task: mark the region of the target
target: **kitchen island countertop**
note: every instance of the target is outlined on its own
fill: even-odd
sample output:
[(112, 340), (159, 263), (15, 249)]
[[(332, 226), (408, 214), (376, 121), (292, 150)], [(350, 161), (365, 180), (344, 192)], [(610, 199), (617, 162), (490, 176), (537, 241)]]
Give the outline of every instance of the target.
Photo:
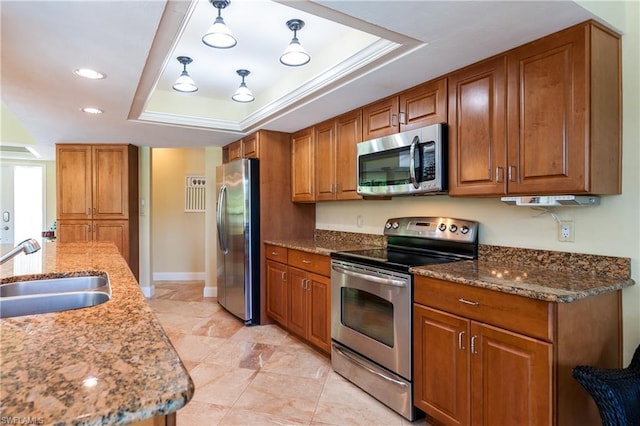
[(161, 326), (153, 314), (128, 266), (113, 243), (77, 243), (71, 244), (43, 243), (41, 251), (6, 263), (0, 267), (1, 283), (26, 280), (31, 275), (50, 277), (84, 274), (97, 271), (107, 272), (111, 283), (112, 298), (107, 302), (90, 308), (0, 319), (1, 417), (10, 421), (37, 424), (80, 424), (91, 425), (124, 424), (173, 413), (184, 406), (193, 397), (194, 387), (193, 382)]

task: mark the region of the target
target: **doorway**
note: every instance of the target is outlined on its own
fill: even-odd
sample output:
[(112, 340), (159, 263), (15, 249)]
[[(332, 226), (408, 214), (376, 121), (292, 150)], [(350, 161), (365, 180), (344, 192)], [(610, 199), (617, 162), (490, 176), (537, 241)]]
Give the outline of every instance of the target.
[(45, 229), (44, 216), (44, 167), (40, 165), (29, 165), (3, 162), (0, 171), (1, 182), (0, 210), (1, 214), (0, 235), (0, 243), (14, 245), (28, 238), (40, 238), (41, 232)]

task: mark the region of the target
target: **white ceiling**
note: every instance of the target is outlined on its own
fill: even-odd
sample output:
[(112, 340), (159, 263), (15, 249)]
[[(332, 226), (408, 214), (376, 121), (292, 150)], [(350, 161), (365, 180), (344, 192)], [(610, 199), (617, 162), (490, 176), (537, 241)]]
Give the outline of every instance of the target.
[[(326, 1), (233, 0), (221, 13), (239, 43), (228, 51), (207, 47), (199, 40), (218, 13), (207, 0), (181, 1), (0, 1), (1, 25), (1, 100), (46, 154), (57, 142), (130, 143), (141, 146), (162, 147), (222, 146), (258, 128), (291, 132), (400, 91), (476, 61), (595, 16), (572, 1)], [(299, 68), (286, 68), (277, 61), (292, 36), (284, 21), (299, 17), (307, 23), (297, 36), (312, 57), (311, 63)], [(175, 57), (181, 55), (191, 56), (195, 61), (187, 67), (200, 89), (194, 94), (179, 94), (170, 88), (182, 69)], [(242, 67), (252, 72), (245, 80), (257, 99), (251, 104), (238, 104), (229, 99), (241, 81), (234, 71)], [(105, 81), (82, 80), (71, 72), (78, 67), (90, 67), (107, 73)], [(97, 106), (106, 112), (94, 117), (79, 111), (83, 106)], [(22, 141), (8, 140), (2, 131), (3, 145), (20, 145)]]

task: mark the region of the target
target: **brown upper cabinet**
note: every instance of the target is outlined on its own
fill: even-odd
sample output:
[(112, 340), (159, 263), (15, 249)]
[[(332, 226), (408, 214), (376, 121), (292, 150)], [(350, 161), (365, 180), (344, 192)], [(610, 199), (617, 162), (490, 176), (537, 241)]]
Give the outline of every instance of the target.
[(504, 177), (507, 145), (506, 134), (506, 56), (499, 57), (471, 66), (449, 75), (449, 128), (449, 195), (475, 195), (504, 194), (506, 190), (506, 181)]
[(309, 127), (293, 134), (291, 137), (291, 198), (294, 202), (315, 202), (315, 142), (314, 127)]
[(450, 195), (555, 194), (619, 194), (621, 190), (621, 108), (620, 37), (596, 23), (586, 22), (509, 51), (503, 56), (471, 66), (449, 76)]
[(363, 131), (362, 140), (369, 140), (420, 127), (447, 121), (447, 78), (442, 78), (427, 82), (406, 90), (397, 95), (389, 97), (363, 107)]
[(229, 144), (223, 147), (223, 162), (226, 163), (242, 158), (259, 158), (260, 136), (260, 132), (255, 132), (239, 140)]
[(356, 174), (356, 165), (357, 157), (356, 146), (362, 139), (362, 110), (358, 109), (314, 126), (315, 146), (315, 201), (361, 199), (356, 192), (357, 187)]

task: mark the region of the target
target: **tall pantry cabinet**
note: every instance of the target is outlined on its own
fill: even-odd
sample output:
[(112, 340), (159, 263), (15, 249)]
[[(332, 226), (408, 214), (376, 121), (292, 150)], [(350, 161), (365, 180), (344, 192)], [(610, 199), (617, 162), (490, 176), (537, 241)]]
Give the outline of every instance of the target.
[(56, 155), (57, 241), (61, 243), (97, 241), (113, 241), (137, 278), (138, 275), (139, 244), (138, 239), (138, 158), (137, 147), (132, 145), (112, 144), (99, 145), (87, 144), (56, 144)]

